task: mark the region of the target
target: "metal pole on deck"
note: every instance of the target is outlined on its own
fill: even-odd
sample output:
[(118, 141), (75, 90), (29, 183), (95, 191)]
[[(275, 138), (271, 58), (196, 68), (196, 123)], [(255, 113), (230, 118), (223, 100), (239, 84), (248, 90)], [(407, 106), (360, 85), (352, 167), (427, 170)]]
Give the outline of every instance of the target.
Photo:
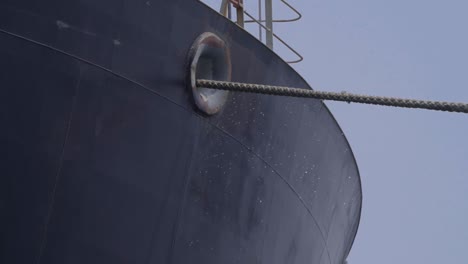
[[(258, 13), (259, 21), (262, 21), (263, 18), (261, 17), (263, 16), (262, 11), (262, 0), (258, 0)], [(263, 30), (261, 26), (261, 24), (258, 25), (259, 33), (259, 38), (262, 43), (263, 41), (262, 30)]]
[(237, 23), (240, 27), (244, 28), (244, 13), (243, 8), (237, 8)]
[(269, 30), (266, 31), (266, 44), (269, 48), (273, 50), (273, 11), (272, 0), (265, 0), (265, 8), (266, 22), (266, 26)]
[(227, 17), (228, 15), (228, 7), (229, 1), (227, 0), (222, 0), (220, 11), (220, 13)]
[(237, 23), (240, 27), (244, 28), (244, 7), (243, 0), (231, 0), (236, 8), (237, 10)]

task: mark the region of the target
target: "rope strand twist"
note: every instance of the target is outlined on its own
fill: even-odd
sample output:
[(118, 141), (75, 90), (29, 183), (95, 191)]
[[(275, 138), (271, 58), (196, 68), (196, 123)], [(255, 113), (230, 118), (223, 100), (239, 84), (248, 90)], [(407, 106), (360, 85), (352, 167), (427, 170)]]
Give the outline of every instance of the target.
[(198, 79), (196, 83), (197, 87), (231, 91), (283, 96), (295, 97), (312, 98), (324, 100), (339, 101), (351, 103), (356, 103), (378, 105), (406, 108), (411, 108), (431, 110), (464, 113), (468, 113), (468, 104), (464, 103), (458, 103), (438, 101), (432, 101), (408, 99), (401, 98), (363, 95), (344, 92), (339, 93), (333, 92), (316, 91), (307, 89), (278, 86), (232, 82)]

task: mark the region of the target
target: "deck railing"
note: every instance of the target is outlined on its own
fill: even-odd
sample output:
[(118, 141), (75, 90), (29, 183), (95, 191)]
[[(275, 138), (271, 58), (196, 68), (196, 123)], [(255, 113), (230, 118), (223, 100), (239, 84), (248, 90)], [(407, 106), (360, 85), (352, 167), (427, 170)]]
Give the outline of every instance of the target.
[[(232, 8), (234, 8), (236, 12), (236, 23), (243, 28), (246, 23), (255, 23), (258, 25), (259, 33), (258, 37), (260, 41), (273, 50), (273, 38), (278, 41), (294, 54), (298, 58), (291, 60), (286, 60), (286, 62), (291, 64), (301, 62), (303, 59), (302, 55), (289, 44), (275, 33), (273, 30), (273, 23), (287, 23), (297, 21), (302, 18), (302, 14), (294, 7), (285, 0), (278, 0), (285, 6), (294, 12), (296, 16), (292, 18), (282, 19), (274, 19), (272, 9), (272, 0), (263, 0), (258, 0), (258, 18), (255, 17), (245, 9), (244, 0), (222, 0), (221, 6), (219, 12), (230, 19), (231, 19)], [(263, 40), (263, 32), (265, 32), (265, 43)], [(265, 20), (263, 17), (263, 11), (265, 8)], [(244, 15), (248, 17), (248, 21), (244, 19)], [(265, 5), (261, 5), (264, 1)]]

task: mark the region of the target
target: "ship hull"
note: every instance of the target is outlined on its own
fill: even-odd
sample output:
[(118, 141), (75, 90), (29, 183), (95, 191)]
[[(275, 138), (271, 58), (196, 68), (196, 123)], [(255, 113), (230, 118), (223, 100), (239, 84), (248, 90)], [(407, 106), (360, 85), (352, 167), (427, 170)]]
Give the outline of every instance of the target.
[(304, 80), (276, 55), (241, 29), (197, 1), (82, 1), (54, 2), (47, 5), (40, 1), (2, 1), (0, 5), (0, 210), (0, 263), (320, 263), (342, 263), (349, 252), (358, 227), (362, 196), (357, 166), (347, 141), (333, 117), (321, 101), (232, 93), (220, 113), (209, 117), (197, 110), (187, 83), (189, 49), (195, 39), (204, 32), (214, 32), (228, 43), (232, 58), (232, 79), (236, 81), (303, 87), (308, 87)]

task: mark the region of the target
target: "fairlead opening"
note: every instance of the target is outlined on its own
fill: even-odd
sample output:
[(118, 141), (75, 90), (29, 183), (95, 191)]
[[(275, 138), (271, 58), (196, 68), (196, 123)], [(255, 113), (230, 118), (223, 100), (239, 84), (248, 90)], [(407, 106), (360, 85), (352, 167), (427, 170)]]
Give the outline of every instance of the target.
[(190, 86), (196, 106), (203, 112), (209, 115), (217, 114), (225, 104), (229, 94), (229, 92), (196, 86), (196, 79), (204, 79), (224, 81), (231, 81), (231, 62), (230, 53), (224, 41), (219, 37), (213, 33), (205, 32), (196, 39), (189, 53), (190, 67)]

